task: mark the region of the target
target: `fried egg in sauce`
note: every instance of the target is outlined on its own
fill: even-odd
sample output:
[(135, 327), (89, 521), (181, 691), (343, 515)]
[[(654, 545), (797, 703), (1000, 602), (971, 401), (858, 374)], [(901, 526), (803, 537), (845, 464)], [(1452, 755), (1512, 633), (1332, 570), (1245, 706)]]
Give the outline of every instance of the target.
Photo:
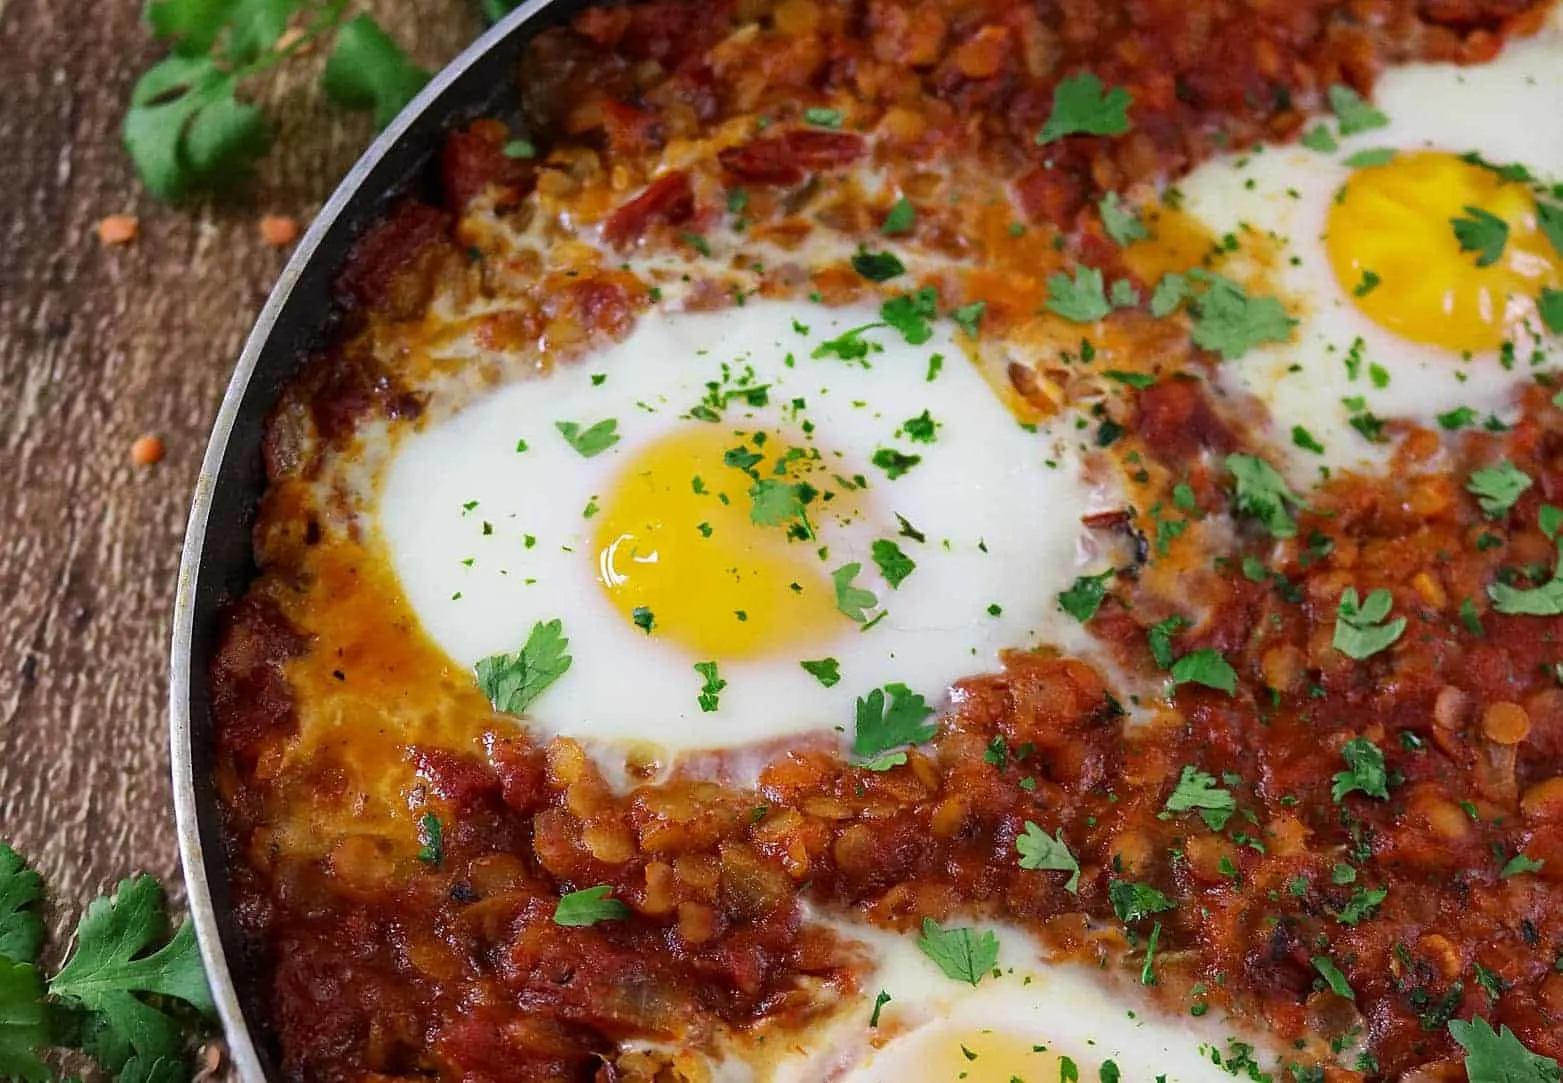
[[(623, 339), (536, 379), (514, 381), (402, 442), (380, 482), (376, 522), (402, 586), (429, 636), (464, 668), (511, 657), (537, 636), (567, 641), (569, 661), (538, 696), (489, 694), (545, 733), (650, 762), (786, 739), (841, 743), (866, 695), (901, 684), (937, 705), (959, 677), (993, 668), (1003, 648), (1047, 645), (1086, 650), (1080, 623), (1060, 613), (1056, 598), (1083, 573), (1107, 566), (1081, 519), (1123, 501), (1079, 437), (1084, 423), (1066, 411), (1044, 425), (1021, 424), (967, 352), (970, 345), (947, 319), (909, 335), (871, 309), (761, 299), (711, 314), (655, 308)], [(1420, 64), (1385, 73), (1373, 105), (1343, 93), (1303, 144), (1214, 159), (1183, 180), (1160, 211), (1142, 208), (1151, 236), (1127, 247), (1125, 262), (1148, 283), (1208, 268), (1280, 303), (1295, 327), (1225, 358), (1212, 379), (1229, 398), (1257, 400), (1274, 457), (1301, 487), (1339, 468), (1381, 468), (1393, 447), (1395, 419), (1447, 430), (1502, 422), (1519, 385), (1550, 369), (1548, 299), (1563, 286), (1563, 216), (1550, 220), (1553, 181), (1563, 180), (1563, 142), (1521, 121), (1563, 113), (1563, 29), (1555, 25), (1480, 69)], [(761, 1079), (855, 1083), (1093, 1078), (1207, 1080), (1276, 1059), (1237, 1038), (1220, 1018), (1165, 1018), (1076, 968), (1050, 965), (1022, 930), (974, 925), (998, 947), (994, 963), (957, 981), (918, 940), (850, 923), (840, 930), (866, 952), (857, 994), (807, 1033), (779, 1035), (770, 1047), (738, 1040), (720, 1057), (676, 1051), (720, 1083)]]
[(433, 640), (465, 667), (518, 648), (537, 624), (559, 619), (573, 661), (565, 674), (527, 709), (528, 721), (549, 732), (622, 748), (650, 743), (663, 753), (741, 746), (812, 731), (831, 735), (851, 722), (856, 698), (898, 681), (937, 703), (953, 680), (995, 666), (999, 649), (1080, 639), (1079, 624), (1060, 613), (1054, 599), (1079, 573), (1090, 552), (1081, 518), (1097, 505), (1073, 444), (1012, 417), (967, 355), (950, 320), (913, 327), (914, 343), (871, 310), (762, 300), (716, 313), (649, 313), (624, 341), (540, 379), (516, 382), (405, 442), (382, 482), (378, 521), (404, 589)]
[[(1297, 326), (1289, 341), (1268, 343), (1218, 367), (1218, 385), (1229, 393), (1255, 396), (1267, 412), (1269, 437), (1297, 485), (1318, 481), (1323, 470), (1382, 466), (1395, 442), (1384, 424), (1401, 419), (1446, 432), (1481, 424), (1500, 425), (1520, 386), (1553, 367), (1548, 334), (1563, 327), (1563, 310), (1548, 328), (1538, 302), (1563, 285), (1563, 217), (1554, 208), (1554, 184), (1563, 180), (1563, 139), (1542, 119), (1563, 113), (1563, 27), (1555, 13), (1548, 29), (1477, 68), (1422, 63), (1384, 72), (1371, 105), (1337, 87), (1336, 114), (1309, 125), (1301, 145), (1260, 148), (1211, 160), (1176, 185), (1177, 218), (1192, 219), (1213, 243), (1205, 261), (1283, 302)], [(1129, 259), (1155, 262), (1158, 239), (1131, 248)]]

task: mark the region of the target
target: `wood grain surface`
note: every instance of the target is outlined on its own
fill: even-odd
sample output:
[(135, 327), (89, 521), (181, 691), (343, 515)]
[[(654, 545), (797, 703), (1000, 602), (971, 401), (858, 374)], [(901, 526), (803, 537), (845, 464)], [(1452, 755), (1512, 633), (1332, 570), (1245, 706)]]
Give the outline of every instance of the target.
[[(142, 192), (120, 147), (119, 126), (133, 80), (162, 54), (142, 24), (140, 0), (0, 0), (0, 653), (0, 836), (30, 857), (51, 885), (55, 954), (83, 902), (132, 871), (149, 870), (180, 890), (166, 743), (167, 656), (175, 576), (191, 491), (209, 429), (241, 344), (288, 252), (264, 245), (256, 226), (263, 213), (290, 214), (306, 224), (373, 134), (367, 117), (328, 108), (318, 91), (318, 56), (292, 65), (254, 95), (278, 121), (277, 145), (246, 190), (222, 202), (161, 207)], [(438, 68), (481, 30), (476, 0), (360, 3), (425, 65)], [(95, 234), (97, 221), (113, 212), (138, 216), (141, 236), (127, 247), (104, 247)], [(144, 432), (163, 438), (168, 456), (154, 467), (132, 466), (129, 447)]]

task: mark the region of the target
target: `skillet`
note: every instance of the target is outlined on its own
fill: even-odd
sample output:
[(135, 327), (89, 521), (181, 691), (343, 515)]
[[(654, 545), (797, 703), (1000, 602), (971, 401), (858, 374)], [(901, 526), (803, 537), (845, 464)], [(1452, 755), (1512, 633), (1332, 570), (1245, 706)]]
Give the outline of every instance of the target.
[(214, 781), (214, 747), (208, 672), (225, 604), (241, 596), (255, 572), (251, 533), (265, 481), (260, 450), (267, 417), (304, 357), (329, 339), (340, 315), (330, 300), (333, 281), (358, 239), (404, 197), (429, 194), (432, 170), (446, 133), (481, 115), (514, 121), (520, 109), (515, 74), (527, 45), (538, 33), (563, 22), (592, 0), (527, 0), (442, 70), (375, 141), (341, 182), (293, 253), (249, 335), (220, 406), (196, 484), (178, 575), (170, 664), (170, 742), (177, 831), (190, 912), (235, 1069), (246, 1083), (281, 1079), (264, 1033), (262, 995), (231, 916), (224, 836)]

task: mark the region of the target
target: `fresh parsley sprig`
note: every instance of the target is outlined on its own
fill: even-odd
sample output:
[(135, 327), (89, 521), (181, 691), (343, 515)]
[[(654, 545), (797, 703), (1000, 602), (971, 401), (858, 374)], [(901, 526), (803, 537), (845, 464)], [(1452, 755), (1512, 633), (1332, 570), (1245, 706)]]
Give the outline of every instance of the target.
[(377, 126), (386, 125), (429, 80), (429, 72), (411, 63), (397, 44), (367, 15), (349, 16), (349, 0), (152, 0), (146, 12), (154, 37), (173, 46), (173, 53), (146, 71), (135, 84), (122, 128), (122, 140), (143, 183), (156, 198), (173, 201), (197, 191), (217, 189), (242, 178), (271, 149), (273, 129), (261, 108), (240, 100), (239, 91), (266, 72), (328, 39), (336, 41), (322, 77), (325, 94), (342, 107), (372, 109)]
[(77, 925), (72, 952), (58, 972), (46, 980), (36, 961), (44, 930), (37, 911), (43, 883), (12, 849), (0, 842), (0, 1007), (0, 1078), (45, 1083), (53, 1078), (40, 1055), (55, 1044), (79, 1046), (124, 1083), (163, 1083), (190, 1078), (184, 1058), (204, 1019), (215, 1013), (191, 924), (185, 922), (170, 938), (160, 885), (147, 874), (120, 881), (113, 895), (91, 903)]

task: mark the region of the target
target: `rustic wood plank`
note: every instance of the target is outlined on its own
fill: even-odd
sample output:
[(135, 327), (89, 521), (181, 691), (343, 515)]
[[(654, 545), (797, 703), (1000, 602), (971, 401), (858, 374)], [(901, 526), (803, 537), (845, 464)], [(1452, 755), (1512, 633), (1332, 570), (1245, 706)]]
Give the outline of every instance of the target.
[[(264, 212), (309, 219), (372, 135), (367, 118), (330, 109), (321, 101), (312, 62), (295, 65), (264, 96), (279, 121), (278, 146), (246, 193), (222, 202), (166, 209), (142, 194), (118, 143), (118, 127), (131, 84), (160, 53), (140, 24), (136, 0), (0, 0), (0, 70), (6, 90), (0, 106), (0, 379), (0, 835), (32, 858), (50, 883), (56, 903), (54, 951), (82, 902), (133, 870), (151, 871), (179, 889), (165, 734), (167, 653), (175, 574), (190, 494), (211, 421), (244, 337), (286, 255), (261, 243), (255, 223)], [(481, 29), (475, 0), (384, 1), (367, 5), (420, 62), (438, 67)], [(138, 215), (142, 235), (128, 247), (105, 248), (95, 239), (95, 223), (110, 212)], [(133, 467), (127, 449), (145, 431), (163, 436), (168, 457), (154, 468)]]

